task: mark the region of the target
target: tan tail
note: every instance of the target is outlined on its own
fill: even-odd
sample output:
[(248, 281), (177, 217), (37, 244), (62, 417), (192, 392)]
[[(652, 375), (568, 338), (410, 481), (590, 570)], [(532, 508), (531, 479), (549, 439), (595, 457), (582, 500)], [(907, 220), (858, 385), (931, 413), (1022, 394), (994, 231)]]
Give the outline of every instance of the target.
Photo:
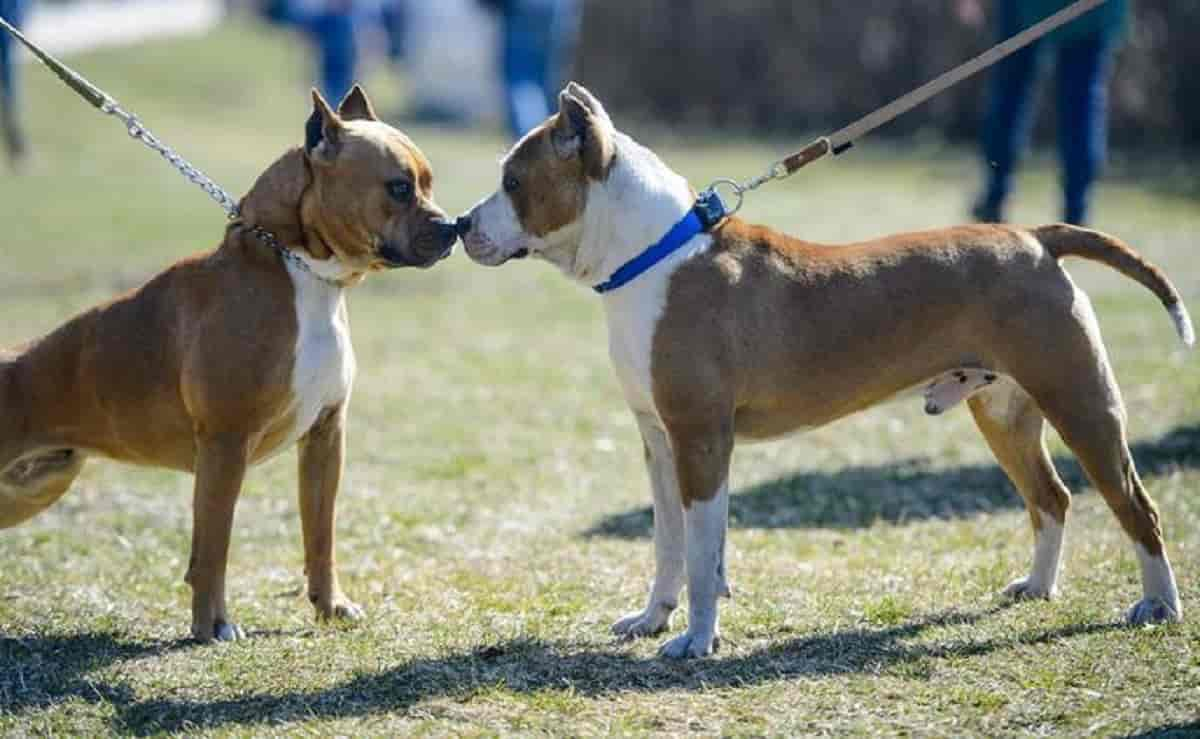
[(1145, 286), (1159, 298), (1166, 308), (1182, 341), (1190, 347), (1195, 343), (1195, 333), (1190, 316), (1177, 290), (1161, 270), (1118, 239), (1100, 232), (1064, 224), (1053, 224), (1032, 229), (1032, 233), (1055, 258), (1075, 256), (1103, 263)]

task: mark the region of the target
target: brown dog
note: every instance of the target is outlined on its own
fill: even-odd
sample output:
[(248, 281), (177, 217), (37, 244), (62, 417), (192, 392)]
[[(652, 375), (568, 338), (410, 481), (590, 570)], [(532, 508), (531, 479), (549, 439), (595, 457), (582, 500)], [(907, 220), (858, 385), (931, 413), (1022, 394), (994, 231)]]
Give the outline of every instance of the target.
[[(305, 147), (288, 151), (258, 178), (218, 250), (178, 262), (133, 292), (81, 314), (43, 338), (0, 356), (0, 527), (12, 526), (44, 510), (67, 491), (88, 456), (97, 456), (195, 473), (192, 553), (186, 578), (192, 587), (192, 635), (199, 640), (231, 640), (243, 636), (226, 611), (224, 579), (233, 513), (246, 468), (299, 443), (299, 492), (309, 596), (320, 617), (358, 618), (362, 611), (341, 593), (334, 565), (334, 507), (343, 465), (343, 426), (355, 368), (343, 292), (373, 270), (407, 266), (428, 267), (448, 254), (457, 237), (433, 200), (429, 162), (407, 137), (378, 120), (362, 90), (355, 87), (334, 113), (316, 91)], [(254, 235), (255, 226), (272, 232), (281, 246), (277, 252)]]
[(493, 266), (523, 255), (539, 256), (603, 295), (612, 361), (643, 436), (653, 491), (657, 571), (647, 607), (613, 624), (616, 632), (634, 637), (666, 630), (686, 574), (689, 596), (688, 631), (663, 645), (663, 654), (674, 657), (709, 655), (718, 641), (717, 598), (728, 593), (724, 563), (729, 463), (735, 441), (764, 439), (822, 425), (907, 392), (925, 393), (927, 411), (936, 415), (965, 398), (983, 435), (1026, 502), (1036, 539), (1032, 572), (1005, 590), (1014, 597), (1050, 597), (1055, 591), (1069, 493), (1054, 469), (1043, 438), (1047, 421), (1059, 431), (1132, 540), (1142, 569), (1143, 597), (1127, 614), (1132, 623), (1179, 619), (1183, 613), (1155, 507), (1139, 479), (1127, 446), (1124, 409), (1089, 300), (1063, 269), (1059, 259), (1073, 255), (1103, 262), (1147, 287), (1163, 301), (1186, 344), (1195, 341), (1192, 326), (1178, 294), (1162, 272), (1113, 237), (1060, 224), (1028, 230), (991, 224), (909, 234), (844, 246), (817, 245), (727, 217), (707, 232), (685, 227), (670, 249), (658, 250), (687, 220), (697, 197), (686, 181), (649, 151), (615, 129), (601, 104), (584, 88), (571, 84), (560, 97), (560, 111), (518, 143), (504, 161), (501, 188), (458, 221), (466, 251), (476, 261)]

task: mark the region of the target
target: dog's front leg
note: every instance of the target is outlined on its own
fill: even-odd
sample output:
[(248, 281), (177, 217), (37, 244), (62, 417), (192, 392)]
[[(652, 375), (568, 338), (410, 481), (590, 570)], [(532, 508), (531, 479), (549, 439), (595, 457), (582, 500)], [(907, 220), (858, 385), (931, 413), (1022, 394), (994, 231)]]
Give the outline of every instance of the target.
[(344, 404), (326, 410), (299, 443), (299, 499), (305, 551), (305, 566), (308, 582), (308, 596), (321, 619), (334, 618), (357, 620), (363, 616), (362, 609), (342, 594), (336, 573), (334, 547), (335, 504), (342, 472), (344, 455), (344, 422), (345, 408)]
[(185, 580), (192, 586), (192, 636), (199, 641), (233, 641), (244, 637), (242, 630), (228, 619), (225, 597), (225, 576), (234, 510), (246, 469), (250, 445), (243, 434), (198, 435), (195, 472), (193, 537), (191, 558)]
[(689, 621), (686, 633), (665, 643), (660, 650), (662, 655), (672, 658), (702, 657), (711, 654), (719, 647), (718, 597), (730, 595), (726, 579), (724, 557), (728, 512), (728, 470), (733, 445), (732, 422), (715, 427), (668, 429), (676, 457), (677, 472), (684, 509), (689, 611)]
[(657, 635), (668, 628), (671, 616), (677, 606), (685, 572), (685, 531), (684, 512), (679, 492), (674, 459), (666, 433), (653, 415), (637, 414), (637, 419), (644, 445), (645, 456), (653, 494), (654, 538), (656, 571), (645, 610), (626, 615), (612, 625), (613, 633), (631, 638)]

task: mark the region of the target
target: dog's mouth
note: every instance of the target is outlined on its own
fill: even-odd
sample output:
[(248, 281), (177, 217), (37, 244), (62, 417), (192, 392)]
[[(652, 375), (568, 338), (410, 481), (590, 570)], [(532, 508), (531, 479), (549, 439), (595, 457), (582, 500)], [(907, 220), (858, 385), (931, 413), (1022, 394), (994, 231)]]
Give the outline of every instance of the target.
[(501, 249), (490, 241), (485, 239), (468, 237), (463, 240), (468, 256), (474, 261), (485, 266), (498, 267), (510, 261), (524, 259), (531, 255), (529, 248), (523, 247), (504, 255)]
[(426, 268), (430, 267), (451, 255), (453, 251), (453, 243), (445, 246), (439, 245), (431, 250), (419, 250), (420, 256), (407, 254), (395, 244), (389, 243), (384, 243), (377, 252), (382, 268), (388, 269), (409, 268)]

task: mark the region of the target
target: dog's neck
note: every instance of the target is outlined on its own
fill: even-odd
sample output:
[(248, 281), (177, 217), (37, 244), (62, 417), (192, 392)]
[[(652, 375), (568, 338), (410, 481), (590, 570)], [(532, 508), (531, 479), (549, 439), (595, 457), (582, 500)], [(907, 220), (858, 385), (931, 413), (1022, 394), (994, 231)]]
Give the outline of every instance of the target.
[(606, 179), (590, 185), (583, 215), (576, 223), (546, 237), (546, 246), (539, 252), (543, 258), (553, 263), (574, 279), (590, 287), (605, 281), (622, 265), (662, 238), (694, 206), (695, 194), (685, 179), (673, 171), (652, 152), (618, 131), (615, 135), (616, 154)]
[(262, 173), (239, 205), (240, 217), (230, 228), (238, 228), (245, 249), (268, 251), (268, 245), (252, 232), (255, 225), (271, 233), (282, 248), (287, 249), (308, 267), (308, 274), (303, 269), (291, 270), (300, 279), (312, 279), (350, 285), (360, 280), (362, 275), (347, 268), (338, 258), (317, 229), (304, 222), (302, 203), (305, 194), (312, 181), (312, 174), (302, 149), (298, 147), (286, 152)]

